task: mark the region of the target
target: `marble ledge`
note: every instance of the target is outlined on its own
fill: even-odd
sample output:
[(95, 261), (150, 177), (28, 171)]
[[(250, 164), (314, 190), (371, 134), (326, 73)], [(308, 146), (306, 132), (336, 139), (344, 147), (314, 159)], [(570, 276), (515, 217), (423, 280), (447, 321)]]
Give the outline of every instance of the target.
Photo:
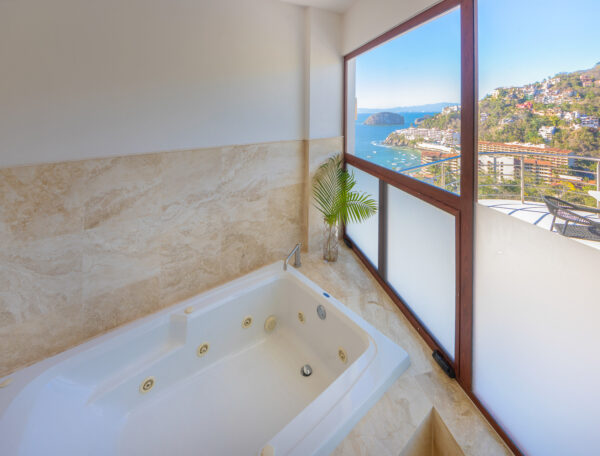
[(336, 456), (362, 455), (399, 456), (414, 436), (433, 415), (443, 423), (466, 456), (505, 456), (513, 454), (460, 387), (457, 382), (448, 378), (432, 360), (431, 351), (408, 321), (350, 249), (342, 245), (338, 263), (328, 264), (322, 260), (318, 251), (306, 254), (303, 260), (302, 272), (406, 350), (411, 358), (411, 366), (362, 419), (332, 454)]

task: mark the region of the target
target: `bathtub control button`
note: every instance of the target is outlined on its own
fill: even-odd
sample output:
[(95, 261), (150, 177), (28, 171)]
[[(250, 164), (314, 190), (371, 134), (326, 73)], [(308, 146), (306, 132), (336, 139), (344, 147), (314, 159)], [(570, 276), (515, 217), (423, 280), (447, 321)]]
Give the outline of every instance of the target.
[(319, 317), (321, 320), (325, 320), (326, 318), (326, 310), (324, 306), (323, 305), (319, 305), (317, 308), (317, 313)]
[(304, 312), (298, 312), (298, 319), (301, 323), (305, 323), (305, 317), (303, 313)]

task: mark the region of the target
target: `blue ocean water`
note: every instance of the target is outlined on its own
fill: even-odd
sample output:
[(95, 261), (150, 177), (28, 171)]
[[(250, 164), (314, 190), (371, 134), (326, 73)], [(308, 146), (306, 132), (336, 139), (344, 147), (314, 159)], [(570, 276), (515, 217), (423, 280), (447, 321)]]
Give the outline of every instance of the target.
[(389, 134), (397, 130), (405, 129), (413, 125), (415, 120), (422, 117), (427, 114), (432, 115), (436, 113), (419, 113), (410, 112), (406, 113), (399, 113), (404, 116), (405, 122), (403, 125), (380, 126), (364, 125), (364, 121), (371, 115), (359, 113), (355, 124), (355, 155), (366, 160), (373, 162), (381, 166), (397, 171), (412, 167), (421, 164), (421, 159), (420, 152), (414, 149), (405, 147), (392, 147), (383, 145), (383, 142)]

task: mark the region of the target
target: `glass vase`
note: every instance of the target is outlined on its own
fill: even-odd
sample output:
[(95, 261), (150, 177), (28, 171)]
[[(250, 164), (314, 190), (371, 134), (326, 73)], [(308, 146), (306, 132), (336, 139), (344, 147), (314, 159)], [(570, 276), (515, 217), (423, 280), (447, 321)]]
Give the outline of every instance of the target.
[(323, 257), (325, 261), (330, 262), (336, 262), (338, 258), (339, 250), (339, 228), (338, 224), (328, 225), (330, 224), (324, 223), (323, 250)]

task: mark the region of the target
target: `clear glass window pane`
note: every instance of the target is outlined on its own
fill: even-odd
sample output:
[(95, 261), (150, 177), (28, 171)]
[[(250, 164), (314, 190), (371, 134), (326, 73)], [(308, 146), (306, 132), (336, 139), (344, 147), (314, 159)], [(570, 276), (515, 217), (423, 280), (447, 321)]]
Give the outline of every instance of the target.
[(479, 203), (544, 229), (564, 232), (567, 237), (600, 249), (600, 235), (581, 226), (587, 223), (584, 219), (558, 217), (555, 221), (552, 211), (564, 201), (581, 207), (576, 213), (600, 225), (600, 217), (593, 211), (600, 206), (600, 53), (599, 2), (590, 0), (575, 0), (566, 3), (556, 0), (503, 1), (481, 0), (479, 7), (479, 120), (478, 193)]
[[(378, 231), (379, 227), (378, 216), (374, 215), (361, 223), (349, 223), (345, 225), (346, 234), (351, 238), (354, 243), (365, 255), (374, 266), (378, 267)], [(379, 179), (378, 179), (367, 173), (350, 166), (348, 166), (349, 171), (352, 171), (356, 180), (356, 191), (369, 193), (373, 199), (379, 202)]]
[(388, 186), (388, 229), (387, 278), (390, 284), (450, 356), (454, 360), (455, 330), (456, 279), (455, 272), (455, 219), (453, 215), (439, 209), (392, 186)]
[(347, 125), (347, 149), (348, 153), (454, 193), (460, 193), (460, 101), (461, 91), (460, 12), (458, 8), (445, 14), (353, 59), (348, 62)]

